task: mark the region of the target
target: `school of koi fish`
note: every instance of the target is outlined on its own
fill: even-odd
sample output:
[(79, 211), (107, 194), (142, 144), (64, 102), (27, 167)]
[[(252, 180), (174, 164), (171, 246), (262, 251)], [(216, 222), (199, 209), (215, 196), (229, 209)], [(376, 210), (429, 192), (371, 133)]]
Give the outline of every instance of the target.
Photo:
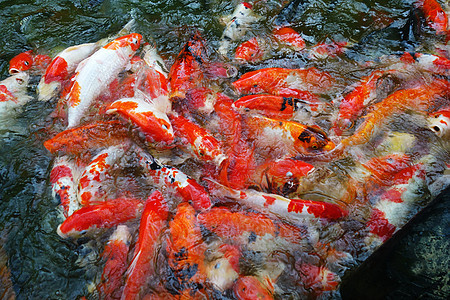
[[(335, 97), (331, 92), (339, 80), (313, 64), (317, 61), (342, 57), (349, 45), (343, 41), (309, 47), (300, 33), (285, 24), (275, 24), (271, 43), (257, 36), (243, 42), (243, 37), (261, 17), (255, 14), (250, 3), (242, 2), (225, 22), (225, 28), (218, 50), (214, 51), (198, 30), (182, 47), (170, 68), (157, 52), (157, 46), (126, 27), (115, 37), (67, 48), (52, 58), (29, 51), (19, 54), (10, 61), (10, 76), (0, 83), (0, 122), (9, 122), (32, 97), (26, 93), (30, 76), (41, 76), (37, 89), (37, 100), (57, 102), (45, 147), (54, 157), (50, 178), (53, 195), (59, 202), (63, 221), (56, 230), (60, 238), (90, 242), (100, 251), (103, 271), (90, 286), (92, 299), (248, 299), (326, 299), (338, 297), (340, 280), (346, 271), (355, 267), (387, 240), (434, 197), (448, 185), (450, 121), (450, 89), (449, 22), (445, 11), (436, 0), (417, 0), (416, 9), (422, 13), (423, 23), (447, 44), (436, 53), (397, 53), (363, 65), (367, 72)], [(258, 65), (269, 58), (272, 48), (304, 53), (310, 63), (306, 68)]]

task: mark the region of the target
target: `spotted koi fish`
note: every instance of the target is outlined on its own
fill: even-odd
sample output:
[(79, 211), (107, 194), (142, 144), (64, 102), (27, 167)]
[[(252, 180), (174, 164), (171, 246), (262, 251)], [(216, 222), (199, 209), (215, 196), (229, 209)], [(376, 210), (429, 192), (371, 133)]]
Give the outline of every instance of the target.
[(140, 34), (134, 33), (116, 39), (98, 50), (87, 59), (82, 61), (78, 66), (76, 70), (76, 75), (70, 92), (67, 99), (69, 105), (68, 110), (68, 128), (72, 128), (78, 125), (82, 117), (83, 117), (93, 101), (98, 97), (127, 65), (137, 49), (139, 48), (142, 37)]

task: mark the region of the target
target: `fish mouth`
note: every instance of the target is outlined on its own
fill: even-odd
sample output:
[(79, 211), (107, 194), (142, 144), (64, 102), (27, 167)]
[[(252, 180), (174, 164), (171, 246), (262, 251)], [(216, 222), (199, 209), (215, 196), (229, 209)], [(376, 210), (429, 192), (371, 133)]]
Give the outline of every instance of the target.
[(12, 75), (17, 74), (21, 72), (19, 69), (15, 68), (11, 68), (10, 70), (9, 68), (9, 74)]

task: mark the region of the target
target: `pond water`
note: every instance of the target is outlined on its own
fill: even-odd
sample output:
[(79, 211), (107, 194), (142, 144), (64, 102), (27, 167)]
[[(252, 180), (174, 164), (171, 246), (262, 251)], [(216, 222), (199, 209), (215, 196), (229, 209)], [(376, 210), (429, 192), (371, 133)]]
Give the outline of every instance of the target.
[[(14, 292), (16, 299), (78, 299), (83, 296), (95, 298), (88, 290), (91, 283), (101, 271), (103, 265), (95, 252), (102, 248), (86, 246), (86, 239), (75, 242), (57, 236), (56, 229), (62, 221), (57, 202), (52, 196), (49, 176), (54, 158), (42, 144), (55, 133), (50, 116), (56, 105), (55, 101), (47, 102), (30, 101), (13, 124), (6, 128), (0, 128), (0, 226), (2, 249), (7, 257)], [(69, 46), (96, 41), (115, 34), (131, 19), (135, 20), (134, 30), (143, 35), (144, 39), (154, 41), (160, 54), (170, 67), (190, 35), (199, 29), (209, 50), (218, 48), (224, 27), (219, 20), (224, 15), (231, 14), (239, 1), (109, 1), (105, 0), (74, 1), (0, 1), (0, 37), (0, 79), (8, 77), (8, 63), (11, 58), (28, 49), (53, 56)], [(291, 52), (275, 51), (270, 58), (257, 64), (237, 65), (240, 74), (264, 67), (315, 67), (332, 75), (337, 83), (322, 97), (329, 102), (347, 87), (370, 73), (381, 56), (407, 51), (435, 53), (435, 44), (442, 41), (430, 30), (424, 30), (415, 37), (411, 31), (409, 15), (413, 1), (379, 1), (323, 0), (298, 1), (300, 8), (291, 14), (281, 10), (289, 1), (253, 1), (254, 11), (263, 17), (241, 41), (256, 36), (268, 39), (274, 24), (284, 18), (302, 35), (308, 46), (330, 41), (348, 41), (350, 46), (345, 55), (337, 58), (314, 60)], [(287, 280), (283, 287), (287, 294), (278, 293), (277, 298), (284, 299), (290, 292), (293, 299), (306, 295), (311, 298), (340, 298), (339, 292), (321, 295), (314, 293), (294, 293), (295, 285)], [(351, 168), (354, 162), (341, 160), (324, 168), (337, 172)], [(345, 269), (354, 268), (372, 252), (354, 250), (355, 258)], [(433, 144), (438, 143), (431, 130), (417, 135)], [(35, 90), (40, 78), (33, 76), (30, 81), (29, 94), (36, 98)], [(341, 229), (331, 226), (324, 229), (322, 240), (327, 241), (327, 235)], [(317, 118), (319, 124), (329, 129), (328, 114)], [(423, 207), (433, 197), (434, 193), (424, 193), (426, 197), (419, 207)], [(358, 233), (356, 224), (343, 239), (350, 239), (350, 233)], [(186, 167), (182, 170), (195, 172), (196, 164)], [(232, 297), (230, 293), (213, 295), (218, 298)], [(433, 252), (441, 253), (445, 247), (437, 245)], [(415, 121), (404, 119), (405, 123), (414, 126)], [(316, 191), (303, 192), (313, 198)], [(415, 150), (430, 148), (418, 145)], [(438, 157), (446, 157), (438, 150)], [(405, 126), (393, 124), (393, 128)], [(84, 264), (78, 263), (81, 256)], [(444, 298), (449, 291), (444, 289)]]

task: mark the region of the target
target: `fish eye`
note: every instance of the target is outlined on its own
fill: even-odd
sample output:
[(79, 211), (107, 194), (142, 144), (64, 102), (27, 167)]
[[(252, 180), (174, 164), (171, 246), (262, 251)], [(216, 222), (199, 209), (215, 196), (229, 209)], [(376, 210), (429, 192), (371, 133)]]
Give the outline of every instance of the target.
[(133, 38), (132, 41), (133, 44), (137, 44), (138, 40), (135, 38)]
[(29, 66), (30, 62), (28, 61), (24, 61), (24, 65), (27, 66)]
[(313, 145), (310, 147), (314, 150), (317, 150), (318, 148), (318, 146), (317, 145)]

